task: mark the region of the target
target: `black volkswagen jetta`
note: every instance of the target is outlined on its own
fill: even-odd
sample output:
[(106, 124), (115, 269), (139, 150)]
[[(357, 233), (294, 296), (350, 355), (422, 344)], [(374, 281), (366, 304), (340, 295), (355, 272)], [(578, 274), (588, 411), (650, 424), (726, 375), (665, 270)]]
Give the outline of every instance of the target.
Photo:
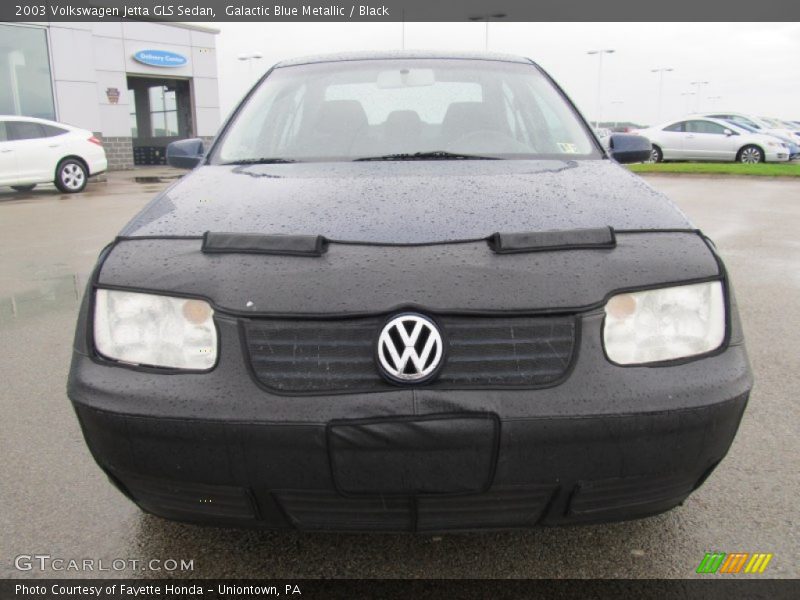
[(199, 139), (176, 142), (169, 150), (170, 164), (197, 167), (151, 202), (101, 254), (80, 312), (68, 390), (94, 458), (118, 488), (144, 510), (172, 519), (277, 528), (432, 531), (608, 521), (651, 515), (675, 507), (698, 487), (727, 453), (745, 408), (752, 380), (730, 282), (712, 244), (668, 200), (616, 163), (646, 160), (650, 144), (638, 137), (614, 136), (607, 154), (571, 102), (543, 70), (527, 59), (490, 55), (373, 54), (301, 59), (278, 64), (250, 91), (206, 154)]

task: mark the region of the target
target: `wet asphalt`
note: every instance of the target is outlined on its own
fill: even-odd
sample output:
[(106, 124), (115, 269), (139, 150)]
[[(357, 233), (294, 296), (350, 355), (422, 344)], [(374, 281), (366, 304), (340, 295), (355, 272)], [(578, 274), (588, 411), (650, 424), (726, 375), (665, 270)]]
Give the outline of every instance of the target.
[[(0, 577), (161, 577), (165, 576), (305, 578), (326, 577), (500, 577), (691, 577), (706, 551), (774, 553), (765, 577), (800, 577), (800, 501), (800, 410), (797, 396), (800, 380), (800, 180), (650, 176), (647, 182), (670, 196), (717, 244), (734, 281), (756, 382), (750, 403), (729, 455), (700, 490), (681, 507), (660, 516), (628, 523), (495, 533), (430, 536), (375, 534), (347, 535), (222, 529), (173, 523), (142, 513), (109, 484), (90, 456), (65, 393), (75, 315), (86, 279), (99, 251), (137, 210), (176, 176), (167, 169), (110, 174), (107, 182), (92, 183), (83, 194), (67, 196), (45, 186), (24, 194), (0, 187), (0, 403)], [(103, 560), (106, 567), (115, 559), (192, 559), (194, 570), (183, 572), (125, 570), (100, 572), (17, 570), (14, 557), (35, 554), (64, 558)]]

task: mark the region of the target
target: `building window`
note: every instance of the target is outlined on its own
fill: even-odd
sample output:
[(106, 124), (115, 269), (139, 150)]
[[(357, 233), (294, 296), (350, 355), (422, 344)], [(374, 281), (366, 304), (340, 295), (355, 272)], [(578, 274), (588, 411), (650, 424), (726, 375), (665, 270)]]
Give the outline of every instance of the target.
[(178, 115), (175, 90), (163, 85), (153, 86), (148, 88), (150, 109), (151, 131), (152, 137), (174, 137), (179, 135), (178, 126)]
[(0, 114), (7, 114), (51, 119), (55, 119), (55, 113), (51, 75), (47, 44), (46, 31), (42, 28), (1, 24), (0, 29), (0, 103)]
[(136, 98), (135, 91), (134, 89), (128, 89), (128, 93), (130, 101), (129, 118), (130, 125), (131, 131), (131, 136), (134, 138), (138, 137), (138, 122), (135, 98)]

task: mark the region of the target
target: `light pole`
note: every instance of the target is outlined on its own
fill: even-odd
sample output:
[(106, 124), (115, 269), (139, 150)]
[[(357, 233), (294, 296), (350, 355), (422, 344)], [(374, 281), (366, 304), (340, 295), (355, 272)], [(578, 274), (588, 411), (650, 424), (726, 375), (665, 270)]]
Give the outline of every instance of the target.
[[(620, 106), (624, 104), (624, 101), (620, 100), (615, 100), (610, 103), (613, 107), (615, 105)], [(619, 120), (615, 112), (614, 124), (613, 129), (616, 129), (618, 125)]]
[(611, 54), (616, 51), (613, 49), (601, 49), (597, 50), (586, 51), (588, 55), (597, 55), (599, 59), (598, 62), (598, 76), (597, 99), (597, 111), (595, 125), (595, 129), (599, 128), (599, 124), (601, 119), (602, 107), (602, 60), (604, 54)]
[(694, 96), (696, 92), (684, 92), (680, 94), (682, 95), (680, 96), (685, 97), (684, 110), (685, 114), (689, 112), (689, 108), (690, 96)]
[(690, 85), (696, 86), (696, 104), (695, 108), (696, 112), (700, 112), (701, 108), (701, 87), (710, 83), (707, 81), (696, 81), (690, 83)]
[(718, 101), (722, 99), (722, 96), (716, 95), (718, 96), (711, 96), (707, 97), (707, 100), (710, 101), (710, 102), (712, 106), (716, 106)]
[(480, 15), (472, 16), (468, 17), (469, 20), (474, 22), (485, 21), (485, 50), (488, 51), (489, 45), (489, 22), (493, 19), (502, 19), (508, 16), (504, 13), (498, 13), (490, 15)]
[(252, 79), (252, 65), (254, 60), (259, 60), (262, 58), (262, 54), (259, 52), (252, 52), (238, 55), (237, 59), (241, 61), (247, 62), (248, 66), (249, 78)]
[(673, 68), (662, 67), (662, 68), (651, 69), (651, 73), (659, 73), (659, 83), (658, 100), (658, 104), (657, 121), (661, 121), (662, 108), (663, 86), (663, 78), (665, 72), (672, 72)]

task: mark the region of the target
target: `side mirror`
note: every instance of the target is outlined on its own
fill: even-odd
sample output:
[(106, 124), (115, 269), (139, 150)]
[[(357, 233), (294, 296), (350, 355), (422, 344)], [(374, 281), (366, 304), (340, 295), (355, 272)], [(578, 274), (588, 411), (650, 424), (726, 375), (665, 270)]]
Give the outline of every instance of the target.
[(648, 138), (639, 135), (625, 134), (615, 134), (610, 135), (609, 144), (610, 156), (616, 161), (623, 164), (645, 162), (651, 159), (652, 145)]
[(167, 146), (166, 155), (167, 164), (176, 168), (191, 169), (195, 167), (200, 163), (204, 156), (204, 146), (203, 141), (199, 138), (193, 138), (172, 142)]
[(729, 137), (736, 135), (737, 135), (736, 133), (731, 130), (726, 128), (724, 131), (724, 134)]

